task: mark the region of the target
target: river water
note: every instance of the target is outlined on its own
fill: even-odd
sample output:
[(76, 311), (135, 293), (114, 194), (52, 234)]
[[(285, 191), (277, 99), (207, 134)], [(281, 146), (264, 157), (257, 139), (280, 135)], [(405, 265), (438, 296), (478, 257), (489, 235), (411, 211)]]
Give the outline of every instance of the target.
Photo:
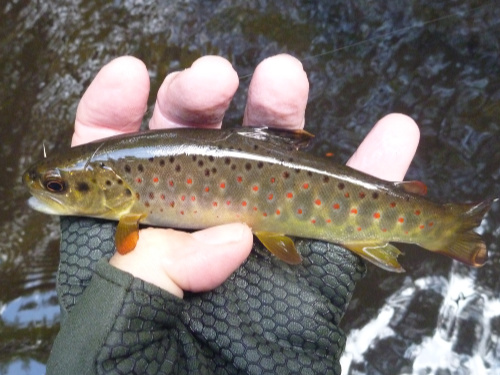
[[(151, 81), (150, 105), (154, 104), (155, 92), (168, 72), (188, 67), (198, 56), (217, 53), (229, 59), (241, 77), (247, 77), (262, 58), (284, 51), (302, 59), (312, 87), (305, 121), (308, 131), (321, 135), (311, 151), (321, 155), (333, 151), (335, 161), (344, 162), (378, 118), (390, 112), (403, 112), (413, 117), (421, 127), (422, 140), (407, 178), (426, 181), (431, 198), (442, 201), (475, 201), (500, 194), (500, 3), (479, 0), (451, 1), (437, 0), (385, 2), (358, 1), (240, 0), (214, 1), (80, 0), (7, 0), (0, 5), (0, 155), (2, 162), (0, 188), (0, 374), (42, 374), (52, 342), (58, 330), (59, 314), (55, 289), (59, 234), (58, 220), (32, 211), (26, 206), (27, 193), (20, 184), (21, 172), (33, 161), (42, 157), (42, 143), (49, 154), (53, 148), (68, 147), (78, 100), (101, 66), (115, 57), (128, 54), (141, 58), (148, 65)], [(348, 334), (347, 350), (342, 360), (344, 374), (500, 374), (500, 255), (500, 206), (497, 202), (480, 229), (489, 245), (491, 262), (477, 271), (411, 246), (404, 246), (406, 275), (394, 275), (369, 266), (368, 274), (358, 287), (342, 325)], [(242, 78), (240, 88), (224, 122), (228, 127), (241, 122), (249, 79)]]

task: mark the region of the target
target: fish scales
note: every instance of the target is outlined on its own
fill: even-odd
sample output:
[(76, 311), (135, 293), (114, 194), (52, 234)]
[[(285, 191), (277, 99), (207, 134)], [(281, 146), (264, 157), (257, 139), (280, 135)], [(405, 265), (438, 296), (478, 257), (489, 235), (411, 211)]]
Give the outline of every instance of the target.
[[(476, 266), (486, 260), (484, 243), (469, 232), (480, 220), (491, 202), (475, 205), (440, 205), (413, 193), (416, 185), (397, 184), (381, 180), (295, 149), (300, 136), (294, 139), (262, 129), (204, 130), (183, 130), (146, 132), (132, 137), (118, 137), (72, 149), (64, 158), (43, 160), (26, 172), (24, 179), (35, 197), (47, 200), (44, 189), (35, 189), (32, 181), (50, 180), (51, 173), (57, 191), (57, 179), (61, 178), (64, 192), (55, 192), (56, 199), (50, 198), (52, 206), (59, 204), (56, 210), (58, 214), (86, 215), (118, 220), (129, 214), (140, 215), (140, 223), (160, 226), (196, 229), (227, 223), (246, 222), (255, 233), (276, 233), (340, 243), (375, 263), (382, 257), (382, 267), (393, 270), (400, 265), (393, 260), (399, 253), (388, 241), (415, 243), (430, 250), (447, 253), (452, 243), (460, 239), (460, 233), (468, 233), (470, 243), (465, 255), (447, 254)], [(475, 218), (465, 226), (458, 218), (468, 213)], [(40, 185), (51, 190), (46, 181), (41, 181)], [(71, 196), (70, 203), (61, 201)]]

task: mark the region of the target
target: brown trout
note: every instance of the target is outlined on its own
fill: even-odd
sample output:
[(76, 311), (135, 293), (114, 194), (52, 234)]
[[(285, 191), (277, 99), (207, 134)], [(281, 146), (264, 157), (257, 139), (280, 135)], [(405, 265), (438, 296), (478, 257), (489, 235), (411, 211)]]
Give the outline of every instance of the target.
[(239, 128), (229, 130), (183, 129), (153, 131), (114, 137), (73, 148), (67, 153), (40, 161), (26, 171), (22, 178), (33, 196), (29, 202), (34, 209), (50, 214), (88, 216), (119, 221), (116, 236), (117, 250), (122, 253), (130, 252), (137, 242), (139, 223), (157, 226), (196, 229), (227, 223), (242, 222), (248, 224), (267, 249), (281, 259), (292, 264), (300, 263), (301, 258), (288, 235), (338, 243), (380, 267), (397, 272), (404, 272), (397, 260), (400, 251), (389, 242), (415, 243), (428, 250), (444, 254), (472, 266), (482, 266), (487, 260), (486, 245), (475, 231), (493, 201), (489, 200), (476, 204), (438, 204), (424, 198), (425, 185), (419, 182), (388, 182), (298, 150), (312, 136), (305, 132), (286, 132), (260, 128)]

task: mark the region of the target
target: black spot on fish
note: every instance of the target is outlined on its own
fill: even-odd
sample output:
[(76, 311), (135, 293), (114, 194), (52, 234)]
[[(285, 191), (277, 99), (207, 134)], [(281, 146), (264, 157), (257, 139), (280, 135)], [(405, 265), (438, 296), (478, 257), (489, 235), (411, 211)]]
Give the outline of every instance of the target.
[(203, 160), (199, 160), (198, 163), (197, 163), (199, 167), (203, 167), (204, 163), (204, 161)]
[(252, 167), (251, 163), (246, 163), (245, 165), (245, 169), (248, 171), (252, 169)]
[(284, 171), (282, 175), (284, 179), (285, 179), (289, 178), (290, 174), (288, 171)]
[(165, 160), (163, 159), (162, 158), (159, 162), (159, 164), (161, 167), (165, 166)]
[(197, 160), (197, 156), (195, 155), (193, 155), (192, 158), (193, 161), (196, 161)]
[(104, 169), (105, 167), (105, 165), (102, 161), (99, 165), (100, 167)]
[(231, 163), (231, 159), (229, 158), (225, 158), (224, 162), (226, 165), (230, 165)]
[(176, 173), (177, 172), (180, 172), (181, 171), (181, 167), (178, 163), (175, 168)]
[(123, 183), (123, 180), (119, 179), (117, 179), (117, 183), (120, 185), (124, 184)]
[(310, 178), (313, 174), (311, 171), (308, 171), (307, 174)]
[(207, 169), (205, 169), (204, 174), (206, 177), (210, 176), (210, 171), (207, 167)]
[(131, 193), (130, 189), (126, 188), (125, 191), (125, 195), (127, 196), (131, 196), (132, 195), (132, 191)]
[(359, 198), (361, 198), (361, 199), (365, 198), (366, 194), (364, 192), (360, 192), (359, 194)]
[(324, 183), (328, 183), (329, 181), (329, 177), (328, 176), (324, 176), (323, 179), (323, 181)]
[(170, 163), (174, 163), (175, 159), (172, 155), (170, 158), (169, 156), (169, 161)]
[(342, 183), (340, 183), (337, 185), (339, 190), (343, 190), (345, 188), (345, 184), (341, 182)]
[(295, 171), (297, 174), (301, 172), (301, 170), (299, 169), (295, 169)]
[(105, 184), (108, 186), (111, 186), (112, 184), (112, 182), (110, 180), (106, 180)]
[(150, 162), (154, 162), (154, 157), (151, 157), (147, 160)]
[(214, 166), (211, 171), (212, 171), (213, 174), (216, 174), (217, 172), (217, 170)]
[(258, 150), (259, 146), (256, 144), (254, 144), (253, 147), (254, 150)]
[(264, 164), (262, 161), (260, 161), (257, 163), (257, 167), (260, 169), (263, 168)]
[(372, 197), (373, 199), (377, 199), (379, 196), (378, 192), (374, 192), (372, 195)]
[(291, 156), (288, 160), (289, 162), (293, 162), (294, 160), (293, 156), (292, 158)]
[(130, 173), (131, 172), (131, 168), (130, 165), (126, 164), (128, 165), (125, 165), (124, 169), (126, 173)]
[(85, 182), (81, 181), (83, 182), (77, 182), (76, 189), (78, 191), (84, 193), (84, 192), (88, 192), (90, 190), (90, 186)]
[(153, 192), (150, 192), (149, 194), (149, 198), (152, 199), (154, 199), (155, 196)]
[(212, 162), (216, 159), (212, 156), (209, 156), (209, 161)]
[(237, 168), (236, 164), (232, 164), (234, 165), (231, 165), (231, 170), (235, 170)]
[(144, 170), (144, 168), (142, 164), (139, 164), (137, 167), (137, 168), (139, 172), (143, 172)]

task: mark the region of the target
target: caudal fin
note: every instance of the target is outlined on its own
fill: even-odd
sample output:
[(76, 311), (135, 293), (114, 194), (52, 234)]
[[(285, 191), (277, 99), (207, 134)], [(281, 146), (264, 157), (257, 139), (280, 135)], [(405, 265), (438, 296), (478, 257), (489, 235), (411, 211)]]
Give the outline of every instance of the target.
[(456, 219), (459, 224), (454, 234), (451, 238), (447, 248), (437, 251), (464, 263), (476, 267), (484, 265), (488, 258), (487, 248), (481, 236), (473, 230), (480, 225), (483, 218), (490, 208), (495, 199), (489, 199), (477, 204), (450, 204), (446, 205), (447, 208)]

